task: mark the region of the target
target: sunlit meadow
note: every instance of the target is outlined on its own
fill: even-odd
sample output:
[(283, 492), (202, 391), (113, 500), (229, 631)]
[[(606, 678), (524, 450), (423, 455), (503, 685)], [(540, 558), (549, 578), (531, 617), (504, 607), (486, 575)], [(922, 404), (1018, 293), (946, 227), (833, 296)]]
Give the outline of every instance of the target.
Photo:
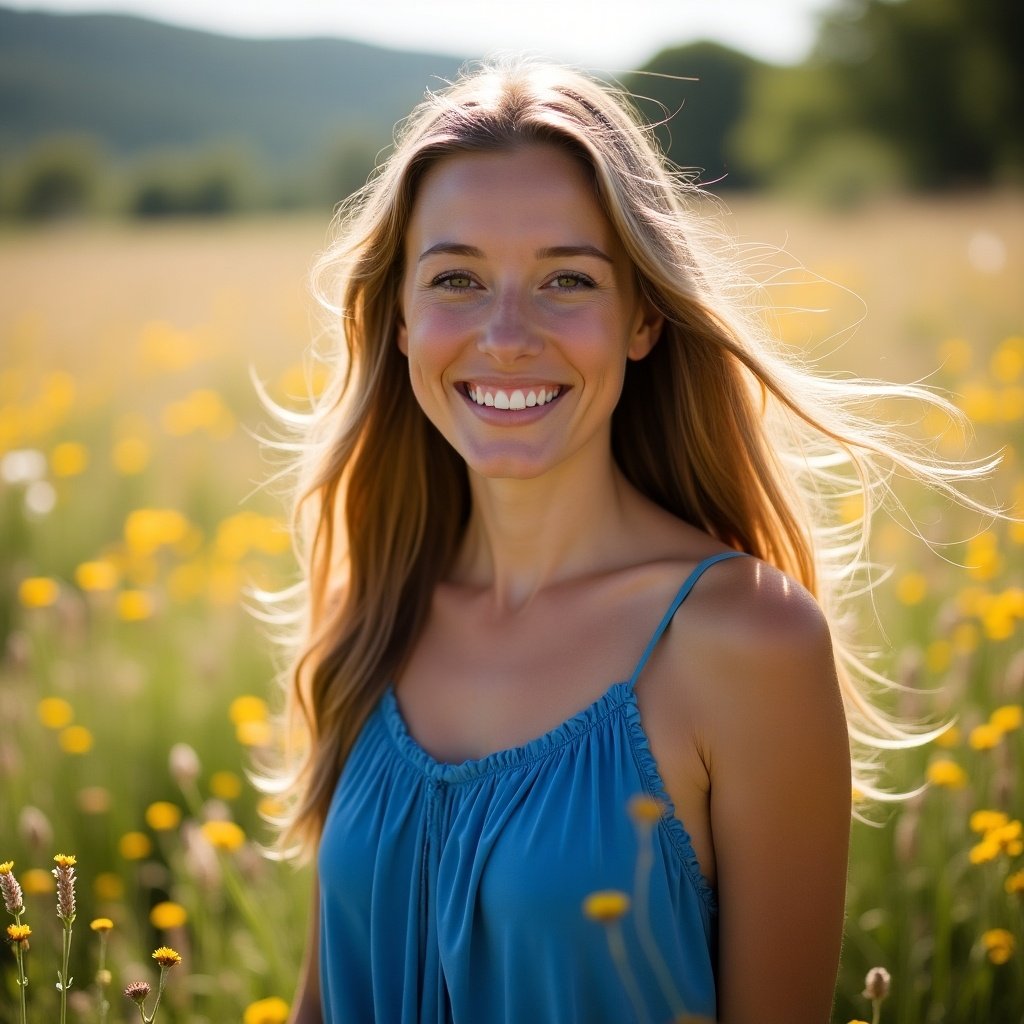
[[(315, 378), (305, 354), (316, 328), (305, 292), (305, 270), (324, 237), (323, 222), (279, 220), (157, 226), (63, 226), (0, 237), (0, 853), (23, 889), (28, 949), (12, 938), (0, 952), (0, 1022), (20, 1020), (19, 955), (24, 967), (29, 1021), (57, 1020), (63, 925), (56, 908), (54, 855), (76, 857), (77, 907), (66, 1000), (69, 1021), (138, 1021), (122, 989), (136, 980), (158, 985), (152, 950), (170, 946), (182, 959), (168, 975), (160, 1022), (283, 1022), (304, 943), (309, 876), (261, 857), (267, 806), (245, 776), (253, 753), (276, 745), (273, 647), (243, 606), (246, 586), (278, 587), (296, 578), (281, 500), (261, 485), (276, 468), (252, 437), (270, 429), (250, 381), (250, 366), (274, 399), (298, 404)], [(865, 627), (865, 641), (880, 648), (879, 669), (924, 692), (881, 696), (903, 719), (957, 722), (939, 741), (886, 758), (888, 789), (925, 791), (898, 805), (861, 805), (878, 827), (855, 823), (846, 940), (834, 1021), (953, 1022), (1024, 1021), (1024, 862), (1021, 705), (1024, 698), (1024, 525), (982, 519), (911, 487), (898, 490), (929, 544), (912, 535), (907, 517), (878, 520), (871, 543), (874, 559), (895, 571), (874, 592), (879, 627)], [(768, 288), (780, 334), (828, 368), (946, 388), (975, 423), (973, 440), (932, 415), (910, 425), (952, 457), (1003, 450), (1004, 463), (974, 495), (1024, 514), (1024, 316), (1018, 292), (1024, 273), (1024, 211), (1018, 198), (896, 203), (838, 217), (744, 200), (725, 221), (740, 239), (787, 247), (807, 268), (778, 270)], [(891, 990), (877, 1008), (864, 993), (866, 972), (877, 965), (891, 972)], [(769, 249), (750, 249), (751, 266), (763, 274)]]

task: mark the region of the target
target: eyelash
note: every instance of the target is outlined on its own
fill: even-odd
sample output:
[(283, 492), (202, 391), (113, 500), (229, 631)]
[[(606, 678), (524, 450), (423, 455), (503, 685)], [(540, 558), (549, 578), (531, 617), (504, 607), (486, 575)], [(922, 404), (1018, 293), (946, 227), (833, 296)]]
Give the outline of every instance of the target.
[[(466, 291), (471, 289), (473, 285), (473, 278), (469, 273), (455, 270), (446, 272), (435, 277), (430, 283), (432, 287), (437, 287), (452, 291)], [(596, 287), (595, 282), (585, 274), (573, 271), (556, 273), (551, 279), (551, 283), (567, 279), (575, 283), (572, 287), (559, 288), (555, 290), (572, 291), (587, 289)], [(456, 287), (451, 284), (452, 280), (463, 279), (470, 283), (465, 287)]]

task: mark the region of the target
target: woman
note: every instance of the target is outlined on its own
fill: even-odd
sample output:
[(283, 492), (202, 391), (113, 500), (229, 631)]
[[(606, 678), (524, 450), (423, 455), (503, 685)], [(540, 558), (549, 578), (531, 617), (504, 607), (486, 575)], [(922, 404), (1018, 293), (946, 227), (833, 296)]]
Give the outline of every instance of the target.
[[(859, 488), (870, 504), (883, 478), (874, 463), (903, 466), (943, 488), (960, 471), (900, 455), (854, 409), (885, 389), (813, 377), (787, 364), (730, 306), (696, 250), (694, 222), (654, 146), (608, 89), (566, 70), (524, 62), (482, 68), (414, 112), (389, 162), (358, 199), (319, 265), (320, 292), (343, 328), (348, 354), (310, 424), (298, 506), (308, 572), (307, 629), (290, 691), (309, 736), (290, 789), (296, 800), (285, 836), (319, 862), (308, 957), (293, 1022), (664, 1022), (684, 1012), (734, 1024), (828, 1020), (841, 944), (851, 789), (850, 736), (900, 736), (857, 692), (855, 667), (837, 631), (837, 596), (855, 567), (857, 546), (837, 531), (833, 506)], [(580, 909), (594, 890), (634, 891), (650, 895), (606, 932)], [(657, 817), (641, 882), (633, 880), (639, 845), (626, 805), (639, 794)]]

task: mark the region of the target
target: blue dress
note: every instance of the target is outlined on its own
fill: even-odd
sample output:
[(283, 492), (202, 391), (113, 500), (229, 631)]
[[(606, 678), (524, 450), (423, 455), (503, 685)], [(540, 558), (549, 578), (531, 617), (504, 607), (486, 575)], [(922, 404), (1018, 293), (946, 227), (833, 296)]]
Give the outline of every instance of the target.
[(687, 1013), (715, 1017), (715, 897), (701, 873), (685, 826), (675, 817), (641, 723), (633, 687), (656, 644), (698, 577), (714, 562), (741, 554), (729, 551), (702, 561), (685, 581), (650, 640), (629, 680), (615, 683), (598, 700), (551, 731), (523, 745), (457, 764), (437, 762), (409, 735), (390, 687), (362, 729), (341, 774), (325, 823), (318, 854), (320, 905), (320, 979), (325, 1024), (532, 1024), (669, 1022), (678, 1003), (671, 1002), (643, 949), (631, 910), (620, 926), (634, 983), (632, 1000), (610, 951), (604, 926), (584, 917), (582, 900), (595, 889), (633, 891), (639, 841), (625, 807), (632, 796), (643, 793), (662, 800), (666, 808), (653, 833), (653, 864), (649, 877), (649, 928)]

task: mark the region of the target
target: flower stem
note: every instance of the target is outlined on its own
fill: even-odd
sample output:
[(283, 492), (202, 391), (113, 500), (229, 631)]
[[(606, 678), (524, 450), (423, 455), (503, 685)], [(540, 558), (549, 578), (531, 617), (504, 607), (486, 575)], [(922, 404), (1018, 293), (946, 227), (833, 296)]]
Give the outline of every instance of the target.
[(872, 999), (872, 1005), (873, 1009), (872, 1024), (879, 1024), (880, 1020), (880, 1014), (882, 999)]
[(71, 984), (71, 980), (68, 975), (69, 969), (71, 941), (72, 937), (72, 919), (62, 919), (63, 924), (62, 947), (62, 968), (58, 975), (60, 983), (61, 1000), (60, 1019), (61, 1024), (66, 1024), (67, 991)]
[(605, 925), (607, 939), (610, 951), (628, 996), (633, 1006), (636, 1019), (644, 1024), (648, 1024), (649, 1020), (637, 983), (629, 964), (628, 957), (618, 920), (609, 922)]
[[(24, 954), (20, 943), (16, 943), (14, 946), (18, 969), (18, 982), (20, 994), (21, 1024), (27, 1024), (27, 1014), (26, 991), (28, 982), (24, 965)], [(20, 924), (20, 915), (16, 919)]]
[(685, 1015), (685, 1006), (662, 955), (651, 929), (649, 906), (649, 878), (653, 862), (652, 829), (646, 823), (637, 830), (639, 847), (636, 862), (634, 890), (636, 912), (635, 919), (637, 934), (644, 952), (658, 980), (659, 985), (671, 1008), (674, 1019)]

